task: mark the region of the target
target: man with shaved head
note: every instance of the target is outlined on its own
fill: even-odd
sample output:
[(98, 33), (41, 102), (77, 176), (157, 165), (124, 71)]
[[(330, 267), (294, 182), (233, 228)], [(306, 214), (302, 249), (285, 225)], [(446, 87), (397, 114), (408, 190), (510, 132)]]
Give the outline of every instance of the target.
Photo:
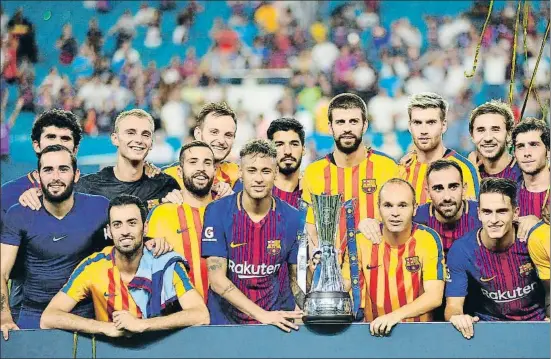
[[(415, 322), (432, 320), (432, 311), (441, 305), (443, 296), (445, 272), (443, 248), (439, 235), (433, 230), (425, 226), (413, 223), (412, 219), (417, 209), (414, 189), (407, 181), (395, 178), (386, 182), (380, 190), (378, 206), (382, 219), (381, 229), (383, 238), (381, 244), (375, 244), (362, 235), (357, 234), (358, 258), (358, 265), (365, 278), (363, 285), (360, 307), (364, 309), (365, 321), (370, 322), (370, 333), (377, 336), (388, 335), (395, 324), (402, 321)], [(350, 271), (349, 256), (345, 256), (343, 275), (347, 288), (350, 284)]]

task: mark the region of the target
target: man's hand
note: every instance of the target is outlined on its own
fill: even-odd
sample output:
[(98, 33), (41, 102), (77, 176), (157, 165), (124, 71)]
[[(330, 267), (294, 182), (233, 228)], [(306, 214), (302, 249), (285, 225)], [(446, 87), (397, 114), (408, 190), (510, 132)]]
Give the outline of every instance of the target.
[(411, 162), (412, 161), (414, 156), (416, 153), (416, 151), (415, 150), (411, 150), (411, 151), (407, 153), (400, 159), (399, 164), (399, 165), (404, 166), (408, 166)]
[(382, 233), (380, 227), (380, 223), (377, 219), (367, 218), (360, 221), (358, 225), (358, 228), (364, 236), (374, 244), (378, 244), (382, 242)]
[(517, 237), (518, 237), (520, 241), (525, 242), (527, 239), (528, 233), (533, 226), (540, 221), (540, 219), (533, 215), (529, 215), (527, 216), (519, 217), (518, 220), (518, 224)]
[(302, 319), (303, 311), (265, 311), (258, 319), (258, 321), (264, 324), (268, 324), (276, 326), (282, 330), (289, 333), (291, 329), (298, 330), (299, 326), (292, 322), (286, 319)]
[(181, 190), (174, 189), (174, 190), (167, 194), (161, 201), (163, 203), (172, 203), (180, 205), (184, 203), (184, 198)]
[(229, 184), (225, 182), (219, 181), (211, 187), (211, 190), (216, 193), (216, 195), (215, 199), (219, 199), (226, 196), (233, 194), (234, 192), (230, 185), (231, 184)]
[(392, 313), (378, 317), (370, 323), (370, 329), (371, 335), (376, 336), (384, 336), (389, 335), (391, 330), (393, 326), (397, 324), (401, 320), (395, 314)]
[(27, 207), (31, 209), (32, 210), (39, 210), (42, 206), (41, 202), (40, 201), (40, 196), (42, 196), (42, 192), (40, 188), (30, 188), (22, 194), (19, 198), (19, 202), (23, 207)]
[(1, 325), (1, 329), (4, 340), (6, 340), (6, 342), (9, 338), (9, 331), (12, 330), (12, 331), (16, 330), (20, 330), (20, 328), (12, 321), (8, 321), (10, 322), (2, 323)]
[(474, 335), (474, 329), (473, 324), (479, 321), (479, 317), (475, 316), (475, 317), (465, 314), (461, 315), (454, 315), (450, 317), (450, 321), (455, 328), (462, 333), (462, 335), (467, 339), (471, 339)]
[(145, 242), (145, 246), (149, 251), (153, 253), (154, 257), (157, 257), (173, 250), (173, 246), (163, 237), (158, 237), (160, 238), (153, 238)]
[(144, 164), (145, 173), (147, 177), (152, 178), (157, 176), (162, 172), (161, 168), (158, 167), (151, 163), (146, 161)]
[(143, 321), (135, 317), (127, 311), (114, 311), (113, 314), (113, 323), (115, 327), (119, 332), (125, 330), (134, 333), (141, 333), (145, 330), (145, 326), (143, 325)]

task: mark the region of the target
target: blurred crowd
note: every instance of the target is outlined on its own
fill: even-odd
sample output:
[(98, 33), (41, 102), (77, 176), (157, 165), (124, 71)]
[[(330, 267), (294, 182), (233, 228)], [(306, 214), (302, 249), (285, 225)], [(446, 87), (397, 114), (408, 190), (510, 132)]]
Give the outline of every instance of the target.
[[(261, 1), (227, 1), (232, 13), (228, 18), (216, 18), (209, 33), (212, 45), (204, 56), (199, 57), (193, 47), (174, 55), (167, 67), (159, 67), (154, 60), (143, 64), (140, 54), (144, 48), (153, 49), (168, 41), (185, 46), (198, 14), (204, 11), (204, 2), (188, 1), (185, 7), (177, 9), (174, 1), (143, 3), (136, 14), (128, 10), (113, 24), (104, 23), (101, 16), (110, 11), (111, 1), (83, 1), (83, 6), (96, 8), (97, 14), (90, 19), (85, 42), (77, 42), (70, 22), (61, 29), (58, 39), (50, 44), (36, 44), (34, 24), (20, 11), (13, 14), (1, 13), (2, 40), (1, 57), (3, 105), (6, 85), (17, 84), (19, 98), (23, 99), (22, 111), (40, 112), (56, 107), (74, 112), (81, 118), (84, 131), (89, 135), (110, 133), (117, 113), (130, 107), (146, 108), (155, 118), (159, 148), (153, 155), (162, 156), (163, 137), (175, 137), (187, 142), (194, 125), (194, 114), (204, 103), (225, 100), (229, 85), (237, 83), (228, 73), (241, 70), (291, 70), (284, 83), (285, 89), (275, 107), (254, 114), (242, 103), (232, 104), (238, 114), (238, 140), (264, 136), (272, 119), (292, 115), (304, 125), (308, 138), (327, 135), (327, 107), (331, 96), (344, 91), (356, 92), (367, 102), (370, 119), (370, 135), (375, 134), (383, 138), (376, 147), (398, 159), (408, 148), (399, 143), (400, 133), (407, 133), (408, 117), (406, 107), (408, 95), (428, 90), (440, 93), (450, 102), (448, 131), (445, 140), (446, 145), (464, 154), (472, 150), (468, 132), (468, 117), (473, 107), (491, 98), (508, 99), (516, 10), (516, 4), (512, 2), (499, 11), (494, 11), (482, 39), (478, 67), (473, 77), (468, 79), (464, 74), (472, 71), (476, 48), (488, 8), (488, 2), (475, 1), (471, 11), (455, 16), (424, 16), (424, 28), (415, 27), (407, 18), (401, 18), (384, 27), (378, 0), (345, 3), (324, 16), (319, 2)], [(549, 2), (541, 2), (539, 10), (531, 9), (526, 24), (526, 35), (521, 23), (518, 30), (513, 108), (518, 117), (524, 100), (528, 83), (534, 70), (543, 36), (540, 22), (549, 18)], [(550, 118), (543, 105), (549, 105), (551, 72), (549, 44), (545, 48), (533, 84), (538, 96), (530, 95), (524, 115)], [(58, 49), (58, 67), (52, 67), (46, 78), (36, 81), (33, 68), (39, 59), (42, 47), (53, 45)], [(161, 22), (168, 17), (176, 17), (176, 26), (171, 34), (161, 33)], [(116, 49), (106, 49), (103, 44), (108, 37), (116, 37)], [(136, 42), (136, 32), (139, 27), (146, 28), (143, 43)], [(312, 141), (310, 159), (316, 156), (316, 146)]]

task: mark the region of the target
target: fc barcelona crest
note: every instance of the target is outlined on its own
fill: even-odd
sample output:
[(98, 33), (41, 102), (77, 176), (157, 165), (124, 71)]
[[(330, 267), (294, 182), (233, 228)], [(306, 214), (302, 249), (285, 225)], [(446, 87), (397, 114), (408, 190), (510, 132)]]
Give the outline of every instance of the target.
[(421, 264), (418, 256), (415, 256), (411, 257), (406, 257), (405, 260), (405, 266), (408, 271), (414, 273), (419, 271), (421, 267)]
[(531, 275), (530, 274), (533, 269), (533, 267), (532, 263), (527, 263), (525, 264), (524, 264), (519, 267), (519, 271), (520, 275), (525, 276)]
[(362, 189), (364, 193), (369, 194), (373, 194), (376, 190), (377, 188), (376, 179), (363, 179), (362, 182)]
[(280, 240), (268, 240), (267, 245), (267, 249), (270, 254), (275, 256), (279, 254), (281, 250), (281, 245)]

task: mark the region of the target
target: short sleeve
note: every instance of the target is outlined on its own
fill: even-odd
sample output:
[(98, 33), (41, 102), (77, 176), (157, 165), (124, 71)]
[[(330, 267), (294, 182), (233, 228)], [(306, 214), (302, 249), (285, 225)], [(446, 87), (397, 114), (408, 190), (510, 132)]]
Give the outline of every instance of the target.
[[(538, 275), (541, 280), (550, 280), (550, 243), (549, 236), (541, 236), (532, 236), (528, 241), (528, 248), (530, 256), (536, 267)], [(548, 230), (546, 234), (549, 234)]]
[(448, 253), (447, 258), (448, 275), (446, 280), (445, 293), (445, 297), (466, 297), (468, 293), (468, 274), (465, 266), (467, 259), (463, 251), (456, 241), (451, 247)]
[(66, 284), (62, 287), (61, 291), (65, 293), (78, 303), (84, 299), (89, 295), (90, 291), (91, 279), (93, 276), (91, 273), (92, 270), (90, 266), (90, 257), (83, 260), (75, 269), (69, 278)]
[(187, 292), (194, 288), (189, 278), (187, 271), (182, 263), (179, 262), (175, 264), (174, 268), (173, 283), (176, 294), (178, 298), (179, 298)]
[(6, 214), (2, 217), (2, 228), (0, 236), (0, 243), (10, 245), (16, 246), (20, 246), (23, 234), (22, 217), (23, 217), (20, 212), (14, 209), (18, 207), (11, 207)]
[[(310, 179), (308, 175), (308, 172), (304, 172), (306, 173), (302, 179), (302, 200), (303, 200), (309, 204), (313, 203), (312, 202), (312, 199), (310, 189), (313, 186), (309, 183)], [(306, 223), (313, 224), (315, 223), (315, 220), (313, 211), (311, 206), (308, 206), (307, 210)]]
[(436, 232), (432, 231), (428, 233), (428, 237), (424, 245), (422, 271), (422, 277), (423, 281), (434, 280), (445, 280), (445, 268), (444, 257), (441, 240), (439, 236)]
[(221, 206), (222, 202), (216, 201), (208, 205), (205, 211), (203, 229), (201, 243), (201, 250), (203, 258), (212, 256), (226, 258), (228, 257), (228, 250), (226, 240), (226, 235), (224, 231), (224, 226), (223, 217), (229, 215), (225, 209), (226, 206)]
[(163, 205), (160, 205), (153, 208), (150, 212), (147, 219), (148, 226), (148, 230), (146, 234), (146, 237), (152, 238), (165, 237), (164, 230), (167, 224), (166, 218), (163, 218)]

